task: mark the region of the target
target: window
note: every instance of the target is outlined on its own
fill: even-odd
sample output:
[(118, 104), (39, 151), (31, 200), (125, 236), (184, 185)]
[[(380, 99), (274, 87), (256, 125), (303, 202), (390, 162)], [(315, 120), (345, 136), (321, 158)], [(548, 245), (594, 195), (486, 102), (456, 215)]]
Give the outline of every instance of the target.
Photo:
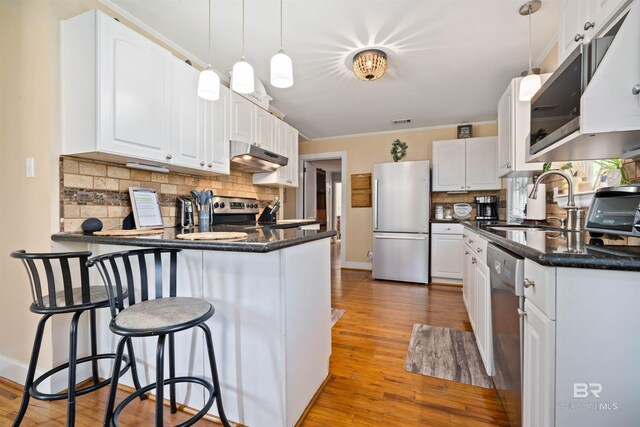
[(507, 222), (520, 222), (525, 219), (525, 209), (528, 197), (527, 190), (527, 185), (533, 182), (532, 178), (528, 177), (522, 178), (507, 178)]

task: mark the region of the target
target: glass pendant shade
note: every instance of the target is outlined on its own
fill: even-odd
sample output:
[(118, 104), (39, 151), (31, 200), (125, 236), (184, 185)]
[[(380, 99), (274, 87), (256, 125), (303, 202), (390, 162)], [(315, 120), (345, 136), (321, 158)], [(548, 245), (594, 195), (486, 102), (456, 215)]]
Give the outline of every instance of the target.
[(271, 58), (271, 83), (274, 87), (281, 88), (287, 88), (293, 86), (293, 79), (292, 62), (290, 58), (285, 54), (283, 50), (281, 50)]
[(206, 100), (219, 100), (219, 90), (220, 80), (218, 75), (209, 68), (200, 73), (198, 84), (198, 96)]
[(541, 88), (541, 77), (537, 74), (531, 73), (522, 79), (520, 83), (519, 100), (522, 101), (529, 102), (537, 91)]
[(254, 72), (253, 67), (243, 59), (242, 60), (234, 64), (232, 71), (232, 89), (236, 92), (244, 94), (249, 94), (254, 92)]

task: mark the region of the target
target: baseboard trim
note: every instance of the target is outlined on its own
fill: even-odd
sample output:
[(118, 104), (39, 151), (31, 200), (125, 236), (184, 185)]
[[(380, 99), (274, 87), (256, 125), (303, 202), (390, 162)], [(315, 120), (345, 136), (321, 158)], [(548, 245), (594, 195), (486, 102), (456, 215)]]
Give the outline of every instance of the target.
[(372, 270), (372, 263), (366, 262), (357, 262), (347, 261), (343, 263), (342, 262), (341, 269), (360, 270)]
[(295, 425), (295, 427), (300, 427), (310, 411), (322, 392), (329, 381), (333, 377), (329, 373), (318, 389), (305, 409), (303, 413)]
[[(28, 365), (20, 362), (14, 359), (3, 356), (0, 356), (0, 376), (22, 386), (23, 386), (27, 375)], [(48, 378), (40, 384), (39, 391), (46, 393), (51, 393), (51, 378)], [(36, 368), (36, 377), (42, 375), (45, 371)]]

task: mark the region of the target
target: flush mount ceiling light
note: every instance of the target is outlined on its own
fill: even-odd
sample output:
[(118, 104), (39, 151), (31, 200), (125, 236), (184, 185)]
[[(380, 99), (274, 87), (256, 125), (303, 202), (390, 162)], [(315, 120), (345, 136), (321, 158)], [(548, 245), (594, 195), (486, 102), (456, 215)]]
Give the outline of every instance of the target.
[(519, 12), (522, 16), (528, 15), (529, 19), (529, 66), (527, 75), (522, 80), (520, 84), (519, 101), (530, 101), (533, 96), (541, 87), (541, 79), (539, 75), (535, 74), (532, 68), (531, 59), (532, 56), (531, 51), (531, 36), (532, 30), (531, 15), (536, 12), (541, 8), (541, 0), (533, 0), (526, 3), (520, 7)]
[(353, 65), (352, 65), (354, 74), (361, 80), (366, 81), (373, 81), (382, 77), (386, 71), (387, 63), (387, 57), (386, 53), (378, 49), (367, 49), (356, 54), (353, 59)]
[(274, 87), (281, 88), (287, 88), (293, 86), (293, 81), (292, 62), (289, 56), (286, 55), (283, 49), (283, 13), (282, 0), (280, 0), (280, 50), (271, 58), (271, 83)]
[(208, 15), (209, 20), (208, 23), (208, 65), (207, 69), (200, 73), (198, 84), (198, 91), (197, 89), (198, 96), (206, 100), (219, 100), (219, 92), (220, 80), (218, 75), (212, 70), (211, 61), (211, 0), (209, 0)]
[(244, 52), (245, 54), (245, 1), (242, 0), (242, 56), (240, 60), (234, 64), (232, 71), (232, 90), (244, 94), (249, 94), (253, 93), (255, 89), (254, 84), (254, 72), (253, 68), (245, 59)]

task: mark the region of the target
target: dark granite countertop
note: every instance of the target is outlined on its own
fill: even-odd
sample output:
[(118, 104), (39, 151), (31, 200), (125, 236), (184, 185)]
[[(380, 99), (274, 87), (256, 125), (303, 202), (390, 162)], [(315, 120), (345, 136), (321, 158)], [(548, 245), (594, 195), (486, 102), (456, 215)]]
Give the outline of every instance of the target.
[(505, 222), (486, 222), (462, 221), (463, 225), (470, 227), (474, 232), (488, 240), (516, 254), (542, 265), (560, 267), (640, 271), (640, 248), (635, 247), (631, 250), (622, 246), (613, 248), (609, 246), (603, 248), (596, 245), (590, 244), (590, 238), (588, 232), (567, 231), (548, 227), (548, 231), (530, 231), (516, 228), (502, 231), (492, 230), (491, 226), (507, 226)]
[[(86, 235), (80, 232), (63, 232), (54, 234), (50, 237), (55, 241), (63, 241), (146, 247), (161, 247), (186, 249), (265, 253), (313, 241), (331, 237), (336, 235), (336, 231), (301, 230), (297, 228), (273, 228), (266, 226), (226, 226), (214, 226), (208, 231), (219, 232), (237, 231), (247, 233), (247, 238), (235, 241), (213, 240), (186, 240), (178, 239), (174, 236), (184, 232), (176, 228), (165, 228), (163, 234), (153, 235), (124, 237), (120, 236), (100, 236)], [(292, 227), (288, 223), (286, 227)]]
[(454, 219), (430, 219), (430, 223), (458, 223), (462, 222), (462, 220)]

